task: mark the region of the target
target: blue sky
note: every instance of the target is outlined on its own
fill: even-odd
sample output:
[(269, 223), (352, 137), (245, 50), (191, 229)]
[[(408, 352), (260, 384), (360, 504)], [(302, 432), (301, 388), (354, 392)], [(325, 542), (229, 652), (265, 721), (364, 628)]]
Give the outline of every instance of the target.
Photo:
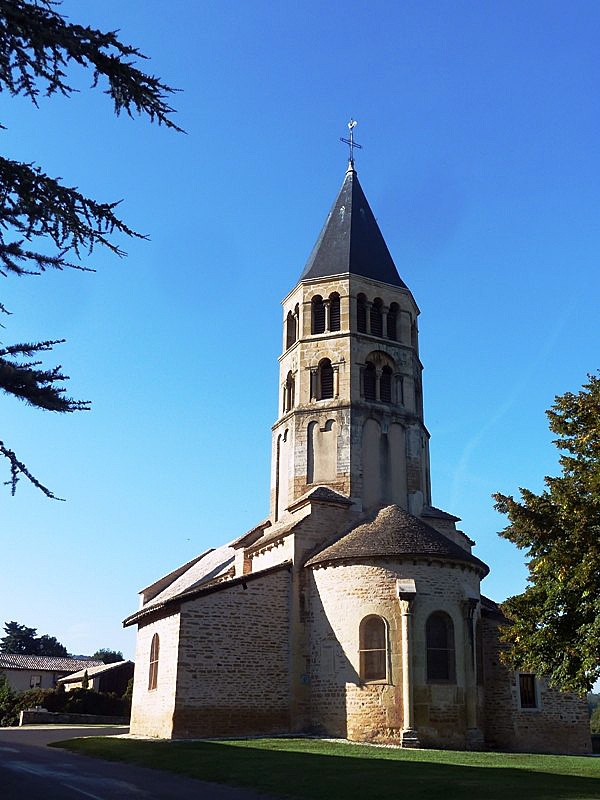
[(54, 357), (71, 377), (69, 394), (94, 401), (91, 412), (57, 417), (2, 397), (2, 438), (66, 503), (51, 502), (23, 481), (13, 499), (7, 489), (0, 496), (4, 565), (0, 591), (1, 621), (14, 619), (58, 638), (75, 654), (112, 646), (133, 657), (134, 633), (119, 623), (137, 607), (136, 591), (200, 552), (241, 534), (268, 514), (270, 427), (276, 417), (282, 300), (296, 282), (344, 176), (346, 121), (357, 118), (357, 172), (400, 272), (419, 304), (426, 423), (431, 433), (432, 487), (435, 504), (461, 517), (463, 529), (477, 541), (476, 554), (493, 568), (482, 589), (498, 601), (525, 588), (524, 555), (496, 535), (506, 522), (493, 510), (492, 491), (515, 493), (521, 485), (537, 491), (558, 465), (544, 413), (558, 393), (577, 390), (598, 364), (600, 107), (597, 3), (519, 2), (197, 2), (145, 0), (64, 1), (63, 10), (73, 20), (120, 32), (150, 57), (147, 68), (183, 91), (172, 100), (187, 136), (113, 114), (106, 96), (88, 89), (91, 76), (74, 72), (81, 94), (41, 102), (40, 109), (0, 95), (3, 154), (32, 162), (100, 200), (122, 200), (122, 216), (151, 240), (124, 242), (127, 260), (97, 251), (89, 261), (98, 271), (3, 280), (2, 300), (13, 312), (0, 333), (2, 342), (66, 337)]

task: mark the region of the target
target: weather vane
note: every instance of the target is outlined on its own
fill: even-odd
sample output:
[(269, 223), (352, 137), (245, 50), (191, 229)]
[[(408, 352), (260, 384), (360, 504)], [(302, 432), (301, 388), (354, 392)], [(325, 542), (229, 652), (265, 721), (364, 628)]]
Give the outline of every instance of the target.
[(349, 162), (350, 166), (354, 166), (354, 148), (362, 149), (362, 145), (359, 144), (354, 141), (353, 130), (356, 125), (357, 125), (357, 121), (351, 118), (348, 124), (349, 134), (349, 139), (344, 138), (340, 136), (340, 141), (348, 145), (349, 147)]

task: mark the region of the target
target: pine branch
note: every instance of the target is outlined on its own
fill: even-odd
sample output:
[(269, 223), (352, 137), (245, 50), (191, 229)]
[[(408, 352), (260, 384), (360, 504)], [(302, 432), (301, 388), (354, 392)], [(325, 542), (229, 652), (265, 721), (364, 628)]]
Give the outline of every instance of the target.
[[(66, 254), (71, 252), (79, 259), (84, 250), (89, 254), (99, 244), (120, 256), (126, 255), (109, 237), (116, 231), (132, 238), (146, 238), (133, 230), (115, 215), (114, 210), (119, 203), (100, 203), (81, 194), (76, 188), (63, 186), (59, 179), (51, 178), (36, 167), (0, 157), (0, 272), (5, 275), (9, 272), (17, 275), (36, 274), (49, 268), (85, 268), (66, 259)], [(23, 247), (24, 241), (31, 241), (38, 237), (48, 237), (60, 251), (57, 255), (51, 256)], [(7, 241), (7, 232), (17, 235), (15, 239)], [(33, 263), (34, 269), (27, 269), (23, 263)]]
[(50, 0), (0, 0), (0, 92), (3, 85), (14, 96), (23, 94), (37, 106), (40, 92), (39, 84), (45, 87), (45, 95), (50, 96), (57, 93), (67, 96), (76, 91), (68, 81), (65, 71), (70, 61), (93, 70), (93, 87), (97, 86), (101, 77), (108, 81), (108, 87), (105, 91), (113, 100), (115, 112), (118, 116), (123, 109), (130, 117), (134, 111), (170, 128), (183, 132), (169, 117), (175, 112), (165, 99), (176, 91), (155, 76), (148, 75), (134, 66), (132, 59), (147, 59), (137, 48), (123, 43), (118, 38), (118, 31), (104, 32), (92, 28), (68, 23), (64, 17), (54, 9), (61, 4)]
[(23, 400), (31, 405), (52, 411), (64, 413), (80, 410), (89, 410), (91, 403), (84, 401), (77, 401), (65, 396), (65, 389), (55, 384), (68, 380), (68, 376), (62, 374), (60, 366), (49, 369), (39, 369), (41, 361), (17, 361), (14, 356), (24, 356), (31, 358), (34, 353), (51, 350), (54, 345), (64, 342), (64, 339), (31, 344), (17, 344), (0, 349), (0, 389)]
[(15, 453), (5, 445), (3, 441), (0, 441), (0, 454), (9, 460), (10, 465), (11, 479), (4, 484), (11, 486), (11, 494), (14, 496), (20, 476), (25, 476), (34, 486), (45, 494), (48, 498), (62, 501), (63, 499), (58, 497), (37, 479), (17, 457)]

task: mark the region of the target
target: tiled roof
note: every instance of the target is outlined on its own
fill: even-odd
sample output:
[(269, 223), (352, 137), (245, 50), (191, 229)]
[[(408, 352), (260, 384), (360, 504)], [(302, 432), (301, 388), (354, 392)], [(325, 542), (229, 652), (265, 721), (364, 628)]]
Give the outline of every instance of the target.
[(351, 559), (360, 559), (377, 557), (410, 556), (439, 560), (467, 563), (479, 569), (485, 576), (490, 569), (482, 562), (426, 523), (394, 504), (380, 509), (368, 520), (354, 525), (334, 543), (321, 551), (306, 562), (306, 566), (315, 566), (323, 563)]
[(346, 505), (352, 505), (352, 501), (346, 496), (324, 485), (319, 485), (310, 489), (298, 498), (289, 504), (288, 509), (293, 509), (301, 504), (310, 500)]
[(254, 572), (217, 583), (208, 585), (196, 585), (190, 589), (174, 597), (166, 598), (159, 603), (151, 603), (143, 607), (123, 621), (123, 628), (138, 622), (144, 618), (171, 608), (177, 609), (181, 603), (204, 596), (231, 589), (263, 578), (275, 572), (282, 570), (291, 570), (291, 561), (285, 561), (279, 564)]
[(172, 582), (168, 584), (144, 606), (161, 605), (165, 601), (222, 576), (227, 572), (234, 562), (235, 552), (231, 545), (227, 544), (218, 548), (208, 551), (200, 558), (191, 562), (189, 568), (183, 571), (175, 571), (177, 576)]
[(94, 667), (102, 664), (103, 662), (96, 660), (73, 659), (66, 657), (42, 656), (18, 654), (0, 654), (0, 669), (14, 669), (52, 671), (73, 672), (82, 669)]
[(460, 518), (433, 506), (429, 506), (424, 508), (420, 515), (423, 517), (430, 517), (434, 518), (443, 519), (456, 522), (460, 521)]
[(326, 277), (348, 273), (373, 279), (404, 288), (407, 288), (399, 275), (374, 215), (367, 201), (355, 171), (351, 166), (347, 172), (341, 189), (333, 205), (301, 276), (301, 280)]
[(495, 616), (504, 620), (508, 621), (500, 607), (496, 602), (485, 596), (481, 594), (481, 608), (483, 613), (489, 616)]
[(57, 682), (65, 684), (82, 680), (87, 672), (88, 678), (91, 678), (112, 671), (125, 665), (129, 665), (133, 666), (133, 662), (129, 661), (121, 661), (108, 664), (101, 663), (99, 666), (87, 667), (62, 678)]

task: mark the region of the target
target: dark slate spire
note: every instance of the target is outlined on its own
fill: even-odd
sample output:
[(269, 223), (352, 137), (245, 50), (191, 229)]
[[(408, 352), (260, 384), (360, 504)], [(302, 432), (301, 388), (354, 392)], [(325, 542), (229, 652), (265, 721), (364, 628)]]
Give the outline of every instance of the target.
[(363, 192), (352, 162), (350, 162), (343, 184), (329, 214), (300, 279), (319, 278), (348, 273), (363, 276), (400, 287), (407, 288), (399, 275), (376, 220)]

